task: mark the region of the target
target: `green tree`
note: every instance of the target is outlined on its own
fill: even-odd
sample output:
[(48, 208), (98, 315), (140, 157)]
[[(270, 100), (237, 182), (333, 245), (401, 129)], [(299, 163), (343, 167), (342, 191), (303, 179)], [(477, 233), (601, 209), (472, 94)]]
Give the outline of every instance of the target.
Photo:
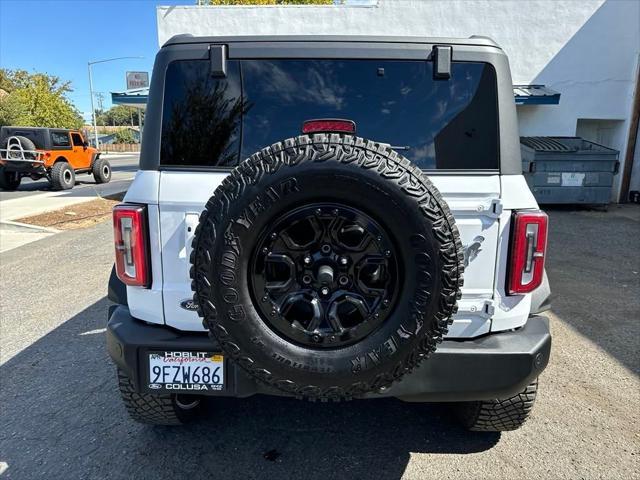
[(18, 101), (17, 97), (9, 95), (6, 91), (0, 89), (0, 126), (7, 125), (14, 125), (17, 119), (24, 115), (24, 108)]
[(116, 105), (105, 111), (96, 111), (97, 125), (112, 126), (138, 125), (138, 110), (132, 107), (121, 105)]
[(115, 132), (115, 139), (116, 143), (121, 143), (130, 144), (137, 143), (132, 131), (126, 127)]
[(63, 82), (59, 77), (41, 73), (32, 74), (23, 70), (14, 70), (0, 69), (0, 88), (7, 93), (0, 95), (0, 124), (4, 125), (9, 124), (31, 126), (67, 128), (79, 128), (84, 124), (81, 116), (66, 95), (72, 91), (70, 82)]

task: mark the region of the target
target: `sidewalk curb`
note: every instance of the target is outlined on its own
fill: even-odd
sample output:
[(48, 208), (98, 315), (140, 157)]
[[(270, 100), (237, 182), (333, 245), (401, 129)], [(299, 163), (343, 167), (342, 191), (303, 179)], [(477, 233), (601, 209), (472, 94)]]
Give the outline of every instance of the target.
[(62, 232), (60, 230), (48, 227), (40, 226), (18, 222), (10, 220), (5, 220), (0, 222), (0, 224), (4, 224), (9, 225), (26, 228), (41, 232), (49, 233), (53, 233), (53, 234)]
[[(63, 194), (67, 191), (59, 192), (45, 192), (35, 198), (32, 196), (13, 199), (3, 201), (0, 205), (0, 222), (6, 223), (15, 221), (15, 219), (29, 217), (84, 203), (101, 198), (110, 197), (128, 191), (129, 185), (125, 187), (117, 188), (103, 195), (99, 194), (83, 196), (67, 196)], [(35, 201), (40, 201), (47, 198), (50, 201), (45, 206), (27, 211), (16, 211), (20, 210), (19, 205)], [(7, 213), (8, 208), (18, 205), (18, 208), (12, 212)]]

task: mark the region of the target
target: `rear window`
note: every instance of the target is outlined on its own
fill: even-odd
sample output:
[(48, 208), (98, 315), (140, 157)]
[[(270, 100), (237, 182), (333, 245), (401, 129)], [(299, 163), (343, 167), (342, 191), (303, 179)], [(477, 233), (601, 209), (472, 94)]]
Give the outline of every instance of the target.
[(163, 114), (161, 165), (212, 167), (230, 167), (264, 147), (288, 137), (299, 135), (304, 121), (321, 118), (341, 118), (356, 122), (357, 135), (391, 145), (422, 169), (498, 169), (498, 114), (495, 70), (487, 63), (457, 62), (452, 65), (452, 77), (447, 80), (434, 80), (431, 62), (421, 61), (339, 60), (229, 60), (226, 78), (211, 77), (208, 61), (180, 61), (171, 63), (167, 70)]
[(71, 145), (68, 133), (64, 132), (51, 132), (51, 140), (53, 147), (65, 147)]

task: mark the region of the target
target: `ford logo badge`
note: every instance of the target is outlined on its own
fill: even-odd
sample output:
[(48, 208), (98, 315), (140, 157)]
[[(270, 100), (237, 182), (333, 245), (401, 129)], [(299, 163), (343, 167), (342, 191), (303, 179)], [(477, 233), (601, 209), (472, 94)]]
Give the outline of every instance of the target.
[(180, 304), (181, 307), (186, 310), (191, 311), (197, 311), (198, 307), (198, 304), (193, 301), (193, 299), (184, 299)]

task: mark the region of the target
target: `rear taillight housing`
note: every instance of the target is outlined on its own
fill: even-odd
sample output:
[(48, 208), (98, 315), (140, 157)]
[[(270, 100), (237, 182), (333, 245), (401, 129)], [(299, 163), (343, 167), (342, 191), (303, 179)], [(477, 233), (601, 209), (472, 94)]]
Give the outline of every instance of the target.
[(507, 290), (510, 295), (522, 294), (531, 292), (541, 285), (543, 279), (547, 240), (548, 217), (543, 211), (518, 211), (512, 215), (512, 231), (509, 269)]
[(124, 203), (113, 207), (113, 217), (116, 266), (116, 272), (119, 279), (127, 285), (145, 287), (149, 287), (151, 278), (149, 257), (146, 207), (142, 205), (128, 204)]

